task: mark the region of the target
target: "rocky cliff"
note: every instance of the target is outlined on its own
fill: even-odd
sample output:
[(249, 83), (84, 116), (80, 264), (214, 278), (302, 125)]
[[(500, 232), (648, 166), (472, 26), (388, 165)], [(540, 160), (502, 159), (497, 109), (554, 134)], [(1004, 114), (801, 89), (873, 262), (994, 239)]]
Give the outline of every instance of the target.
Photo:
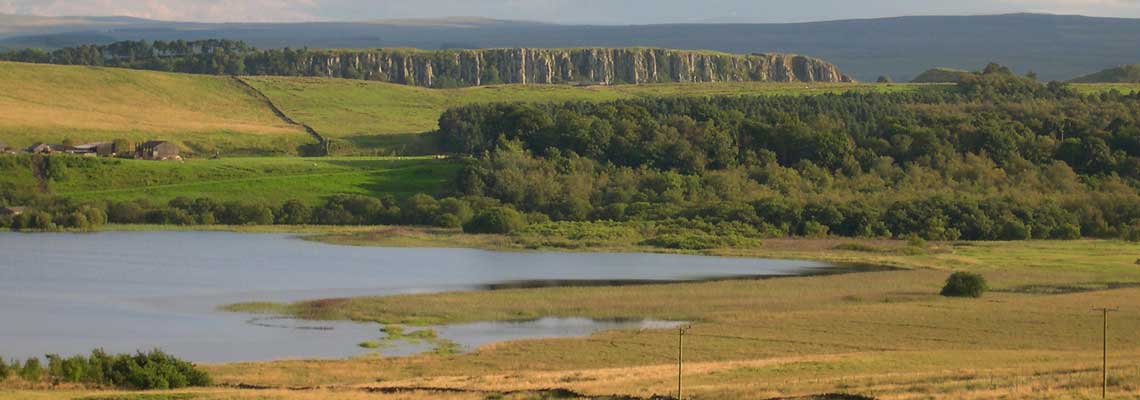
[(505, 83), (516, 84), (633, 84), (675, 82), (759, 81), (764, 82), (848, 82), (853, 81), (835, 66), (822, 60), (798, 55), (772, 54), (735, 55), (720, 53), (643, 48), (624, 48), (534, 49), (509, 49), (457, 50), (426, 51), (393, 49), (310, 52), (301, 63), (301, 75), (373, 80), (428, 87), (463, 87)]

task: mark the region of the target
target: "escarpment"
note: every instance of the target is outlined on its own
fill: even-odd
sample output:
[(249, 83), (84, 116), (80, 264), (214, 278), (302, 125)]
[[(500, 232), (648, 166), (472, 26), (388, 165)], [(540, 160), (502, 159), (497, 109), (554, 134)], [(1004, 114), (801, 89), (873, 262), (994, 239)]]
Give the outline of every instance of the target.
[(686, 82), (852, 82), (836, 66), (820, 59), (790, 54), (760, 54), (740, 55), (706, 52), (641, 48), (616, 48), (540, 49), (515, 48), (510, 49), (454, 50), (429, 51), (390, 49), (310, 52), (300, 61), (301, 75), (372, 80), (427, 87), (459, 87), (498, 84), (632, 84)]

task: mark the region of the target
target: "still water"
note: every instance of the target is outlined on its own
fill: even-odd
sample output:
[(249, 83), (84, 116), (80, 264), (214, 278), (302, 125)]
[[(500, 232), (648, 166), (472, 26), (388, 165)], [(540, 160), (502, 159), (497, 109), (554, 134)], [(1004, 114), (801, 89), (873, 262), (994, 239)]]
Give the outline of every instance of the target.
[[(257, 316), (217, 311), (219, 305), (248, 301), (292, 301), (318, 298), (473, 290), (538, 282), (613, 281), (675, 281), (810, 273), (830, 266), (813, 262), (669, 255), (518, 252), (498, 252), (464, 249), (351, 247), (304, 241), (291, 235), (212, 232), (105, 232), (88, 234), (32, 234), (0, 233), (0, 358), (85, 353), (98, 346), (115, 353), (158, 348), (196, 362), (221, 362), (303, 358), (341, 358), (370, 353), (356, 344), (380, 337), (378, 325), (347, 322), (276, 321), (260, 324)], [(501, 340), (586, 335), (599, 330), (668, 327), (668, 321), (594, 321), (582, 319), (546, 319), (521, 323), (492, 322), (436, 327), (441, 336), (458, 343), (465, 350)], [(425, 350), (420, 345), (410, 344), (382, 350), (391, 356)]]

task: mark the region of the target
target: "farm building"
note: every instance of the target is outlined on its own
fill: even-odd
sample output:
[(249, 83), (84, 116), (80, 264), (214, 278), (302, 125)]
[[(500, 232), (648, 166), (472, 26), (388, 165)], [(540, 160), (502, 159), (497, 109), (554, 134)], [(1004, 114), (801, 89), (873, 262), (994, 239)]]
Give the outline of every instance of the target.
[(151, 160), (169, 160), (182, 159), (179, 155), (180, 151), (177, 145), (166, 141), (148, 141), (137, 146), (136, 151), (136, 158)]
[(44, 143), (37, 143), (26, 148), (25, 151), (29, 153), (38, 154), (50, 154), (60, 149), (60, 146), (55, 146)]
[(85, 155), (107, 157), (114, 156), (116, 152), (115, 145), (111, 142), (97, 142), (76, 146), (69, 151), (70, 153)]

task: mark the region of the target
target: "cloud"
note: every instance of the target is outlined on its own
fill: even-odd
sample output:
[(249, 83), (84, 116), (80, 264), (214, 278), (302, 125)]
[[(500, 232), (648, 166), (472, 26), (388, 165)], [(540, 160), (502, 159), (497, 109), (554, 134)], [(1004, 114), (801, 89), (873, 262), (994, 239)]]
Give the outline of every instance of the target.
[(730, 20), (779, 22), (926, 14), (979, 14), (1005, 12), (1039, 12), (1109, 16), (1140, 17), (1140, 0), (925, 0), (802, 0), (791, 2), (780, 0), (582, 0), (0, 0), (0, 13), (58, 16), (65, 15), (118, 15), (167, 20), (222, 22), (250, 21), (255, 22), (284, 21), (345, 20), (463, 16), (474, 16), (576, 23), (600, 23), (631, 24)]
[(26, 14), (52, 16), (124, 16), (164, 20), (225, 22), (250, 21), (302, 21), (318, 19), (312, 11), (318, 7), (319, 0), (0, 0), (0, 12), (12, 14)]

